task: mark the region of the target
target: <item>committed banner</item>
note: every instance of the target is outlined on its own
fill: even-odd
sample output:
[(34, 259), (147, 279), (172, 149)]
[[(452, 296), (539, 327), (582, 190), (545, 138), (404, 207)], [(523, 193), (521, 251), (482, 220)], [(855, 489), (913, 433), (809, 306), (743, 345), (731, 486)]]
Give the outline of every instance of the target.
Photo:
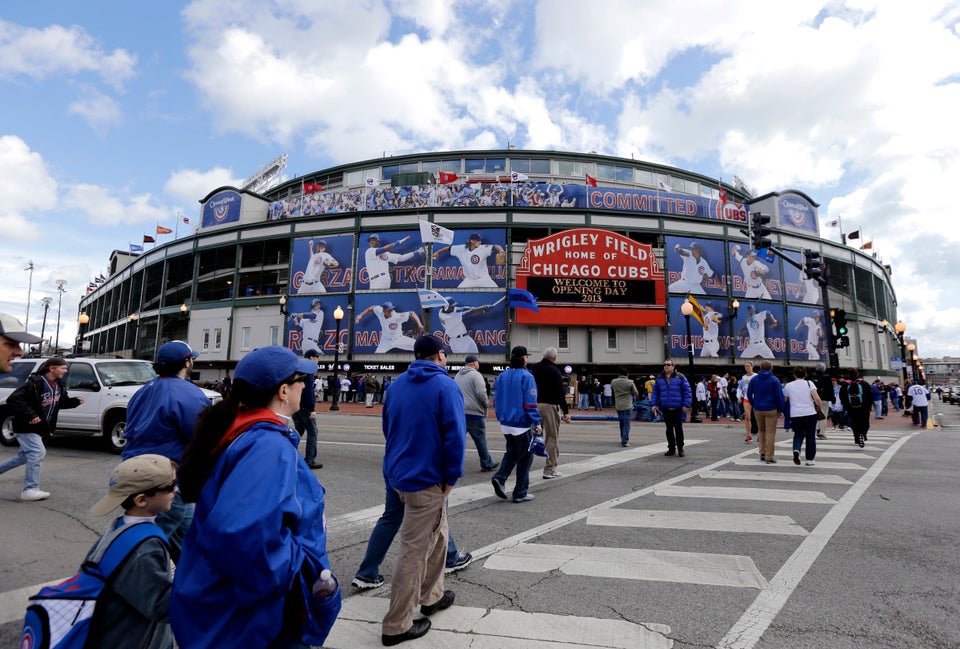
[(539, 311), (517, 310), (517, 322), (534, 324), (584, 325), (663, 326), (666, 321), (664, 309), (666, 298), (664, 275), (650, 245), (641, 243), (614, 232), (591, 228), (581, 228), (563, 231), (542, 239), (529, 241), (516, 271), (517, 287), (528, 291), (536, 297)]

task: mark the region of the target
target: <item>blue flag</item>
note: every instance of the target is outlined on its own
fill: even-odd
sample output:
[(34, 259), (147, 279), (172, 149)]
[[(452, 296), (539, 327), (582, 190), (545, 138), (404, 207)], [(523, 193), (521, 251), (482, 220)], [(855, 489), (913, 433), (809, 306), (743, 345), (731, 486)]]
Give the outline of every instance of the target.
[(135, 244), (129, 243), (130, 252), (143, 252), (143, 246), (140, 244)]
[(420, 289), (418, 290), (421, 307), (425, 309), (429, 308), (438, 307), (442, 308), (448, 305), (447, 299), (435, 291), (427, 289)]
[(526, 290), (515, 288), (509, 289), (509, 307), (528, 309), (539, 313), (536, 297)]

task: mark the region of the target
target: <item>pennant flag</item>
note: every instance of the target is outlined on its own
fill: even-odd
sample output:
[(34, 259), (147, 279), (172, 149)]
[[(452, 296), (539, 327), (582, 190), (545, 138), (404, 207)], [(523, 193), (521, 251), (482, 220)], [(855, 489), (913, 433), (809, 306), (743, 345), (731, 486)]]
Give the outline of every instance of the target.
[(860, 249), (863, 250), (872, 249), (873, 245), (872, 239), (871, 241), (866, 242), (862, 245)]
[(440, 184), (445, 184), (452, 183), (458, 180), (459, 178), (457, 174), (444, 172), (440, 171), (438, 176), (438, 180)]
[(515, 171), (511, 172), (511, 182), (516, 182), (529, 180), (529, 177), (525, 174)]
[(419, 298), (422, 308), (446, 307), (448, 304), (447, 299), (435, 291), (427, 289), (419, 289)]
[(191, 222), (190, 218), (186, 215), (182, 215), (182, 222), (189, 225)]
[(312, 182), (304, 183), (303, 188), (303, 194), (307, 195), (325, 189), (322, 185)]
[(454, 231), (425, 220), (420, 220), (419, 223), (422, 243), (437, 243), (452, 244), (454, 239)]
[(155, 243), (155, 238), (149, 235), (144, 235), (143, 238), (143, 243)]
[(665, 182), (661, 179), (658, 179), (658, 190), (660, 191), (664, 191), (668, 192), (672, 191), (672, 188)]
[(130, 252), (143, 252), (143, 246), (138, 244), (134, 244), (130, 243), (129, 246)]
[(378, 185), (378, 183), (377, 179), (371, 176), (367, 176), (365, 180), (365, 184), (369, 187), (373, 187)]
[(839, 223), (839, 219), (834, 219), (830, 221), (827, 224), (828, 227), (838, 227), (840, 222)]
[(104, 275), (100, 274), (96, 279), (95, 281), (101, 282), (101, 283), (106, 281), (106, 277)]
[(536, 297), (526, 290), (515, 288), (509, 289), (509, 307), (528, 309), (539, 313)]
[(597, 180), (588, 174), (585, 174), (585, 178), (587, 186), (592, 186), (596, 187), (597, 185)]
[(860, 230), (859, 230), (852, 232), (847, 235), (847, 239), (853, 240), (858, 239), (860, 239)]
[(173, 233), (173, 230), (159, 225), (157, 225), (156, 230), (156, 234), (158, 235), (169, 234)]
[(727, 193), (725, 189), (721, 188), (720, 187), (719, 193), (719, 197), (721, 205), (725, 205), (727, 202)]

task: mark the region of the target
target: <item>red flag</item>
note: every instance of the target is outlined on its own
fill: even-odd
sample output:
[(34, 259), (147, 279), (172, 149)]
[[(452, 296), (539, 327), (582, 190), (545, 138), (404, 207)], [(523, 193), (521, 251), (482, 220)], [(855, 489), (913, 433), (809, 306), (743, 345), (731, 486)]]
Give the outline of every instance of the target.
[(719, 197), (721, 204), (721, 205), (725, 205), (727, 202), (727, 195), (726, 191), (722, 188), (720, 188), (719, 193)]
[(458, 180), (459, 178), (457, 174), (444, 172), (440, 171), (438, 178), (440, 184), (446, 184), (454, 182)]
[(143, 243), (155, 243), (155, 238), (151, 236), (147, 235), (143, 235)]
[(167, 234), (171, 234), (174, 230), (158, 225), (157, 224), (156, 230), (156, 234), (158, 235)]
[(321, 191), (325, 188), (321, 185), (313, 182), (304, 183), (303, 187), (303, 191), (304, 195), (313, 193), (319, 191)]
[(585, 174), (586, 179), (586, 183), (588, 186), (592, 186), (596, 187), (597, 185), (597, 180), (589, 175), (590, 174)]
[(872, 249), (873, 245), (872, 244), (872, 240), (867, 242), (866, 242), (861, 246), (861, 250), (863, 250)]

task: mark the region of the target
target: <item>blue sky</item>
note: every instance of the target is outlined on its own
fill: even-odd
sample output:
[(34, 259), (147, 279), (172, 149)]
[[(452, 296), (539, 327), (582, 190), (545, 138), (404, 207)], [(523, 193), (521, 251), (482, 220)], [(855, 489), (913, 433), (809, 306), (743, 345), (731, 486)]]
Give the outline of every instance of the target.
[[(239, 182), (281, 153), (289, 154), (289, 177), (351, 161), (429, 150), (506, 147), (592, 151), (674, 165), (729, 180), (735, 173), (759, 194), (794, 187), (819, 201), (822, 224), (840, 216), (846, 231), (862, 229), (882, 259), (892, 265), (902, 318), (925, 356), (960, 355), (952, 324), (960, 318), (960, 283), (952, 262), (960, 234), (949, 192), (960, 175), (960, 43), (958, 2), (728, 0), (722, 3), (682, 0), (531, 1), (347, 0), (280, 2), (241, 0), (135, 3), (92, 2), (5, 3), (0, 10), (0, 261), (0, 310), (25, 317), (29, 259), (35, 263), (29, 328), (39, 333), (40, 298), (56, 295), (55, 279), (66, 279), (60, 339), (73, 339), (77, 301), (90, 278), (105, 271), (109, 254), (154, 232), (157, 224), (173, 228), (178, 211), (196, 217), (200, 198), (219, 185)], [(839, 231), (822, 226), (823, 235), (839, 240)]]

